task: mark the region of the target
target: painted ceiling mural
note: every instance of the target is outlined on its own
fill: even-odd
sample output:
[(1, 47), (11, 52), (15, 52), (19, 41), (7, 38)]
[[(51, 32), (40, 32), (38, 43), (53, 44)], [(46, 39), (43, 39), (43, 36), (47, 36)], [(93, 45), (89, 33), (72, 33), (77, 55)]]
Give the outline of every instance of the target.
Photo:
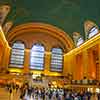
[[(84, 23), (86, 20), (90, 20), (97, 24), (99, 27), (100, 23), (100, 8), (99, 3), (100, 5), (100, 0), (0, 0), (0, 6), (5, 5), (9, 5), (9, 10), (4, 16), (3, 22), (2, 24), (6, 34), (13, 25), (13, 27), (20, 24), (22, 24), (32, 22), (40, 22), (50, 24), (57, 27), (61, 29), (67, 33), (72, 37), (73, 34), (71, 33), (75, 32), (79, 32), (84, 38)], [(6, 30), (6, 26), (10, 26), (7, 28)]]

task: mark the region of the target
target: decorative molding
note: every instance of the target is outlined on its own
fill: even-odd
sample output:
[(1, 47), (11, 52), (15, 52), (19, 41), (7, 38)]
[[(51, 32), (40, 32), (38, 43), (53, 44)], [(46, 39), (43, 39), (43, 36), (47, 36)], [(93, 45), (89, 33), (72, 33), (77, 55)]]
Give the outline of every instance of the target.
[(4, 34), (6, 35), (9, 31), (13, 25), (13, 22), (11, 21), (9, 21), (5, 23), (3, 27)]
[(8, 5), (3, 5), (1, 6), (0, 7), (0, 25), (2, 25), (3, 24), (6, 17), (10, 11), (10, 6)]
[(89, 38), (89, 34), (92, 28), (95, 27), (96, 27), (96, 28), (98, 31), (99, 33), (99, 27), (92, 21), (88, 20), (84, 22), (84, 26), (85, 38), (88, 39)]
[(82, 35), (81, 37), (80, 33), (76, 32), (73, 32), (73, 39), (76, 47), (80, 46), (84, 41)]
[(40, 23), (25, 23), (27, 24), (23, 24), (15, 27), (6, 35), (6, 37), (9, 43), (10, 42), (14, 39), (14, 38), (19, 36), (23, 34), (33, 33), (31, 34), (37, 33), (41, 33), (46, 35), (50, 35), (50, 36), (55, 38), (59, 40), (59, 42), (60, 40), (63, 46), (64, 44), (64, 49), (68, 50), (65, 52), (69, 52), (68, 51), (73, 49), (74, 47), (73, 41), (72, 40), (68, 35), (68, 34), (63, 31), (62, 30), (57, 28), (54, 26), (48, 24)]

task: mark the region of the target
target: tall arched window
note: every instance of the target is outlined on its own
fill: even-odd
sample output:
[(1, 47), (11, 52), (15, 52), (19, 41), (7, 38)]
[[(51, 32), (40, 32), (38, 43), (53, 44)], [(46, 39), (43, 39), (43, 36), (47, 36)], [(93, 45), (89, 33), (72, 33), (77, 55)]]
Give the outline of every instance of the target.
[(51, 71), (54, 71), (61, 72), (63, 68), (62, 69), (63, 63), (62, 65), (63, 61), (63, 52), (61, 48), (54, 48), (52, 49), (51, 60)]
[(13, 67), (23, 67), (24, 63), (24, 51), (25, 47), (23, 43), (19, 42), (15, 42), (12, 46), (11, 55), (10, 62), (10, 66)]
[(30, 68), (32, 69), (39, 70), (43, 70), (44, 68), (44, 50), (45, 52), (44, 46), (43, 46), (40, 44), (37, 44), (33, 45), (33, 46), (31, 50), (30, 61)]

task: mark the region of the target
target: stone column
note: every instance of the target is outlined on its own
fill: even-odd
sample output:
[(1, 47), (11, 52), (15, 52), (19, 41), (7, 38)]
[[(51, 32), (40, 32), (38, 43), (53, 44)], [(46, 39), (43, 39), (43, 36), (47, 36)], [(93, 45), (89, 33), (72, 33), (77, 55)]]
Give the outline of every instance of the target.
[(73, 56), (72, 56), (70, 64), (71, 64), (71, 73), (74, 80), (77, 80), (78, 79), (77, 74), (78, 68), (77, 70), (76, 61), (76, 55), (75, 55)]
[(29, 49), (25, 49), (25, 50), (24, 63), (24, 68), (23, 73), (29, 73), (30, 61), (30, 50)]
[(2, 54), (3, 52), (2, 57), (2, 69), (7, 70), (9, 65), (10, 59), (10, 47), (9, 49), (6, 45), (3, 49), (3, 50)]
[[(76, 58), (76, 64), (74, 66), (75, 66), (75, 71), (77, 71), (75, 72), (76, 73), (76, 79), (80, 80), (83, 79), (83, 63), (82, 63), (82, 53), (78, 54), (76, 56), (75, 58)], [(76, 65), (76, 66), (75, 66)]]
[(88, 80), (88, 72), (89, 60), (88, 62), (89, 58), (88, 60), (88, 54), (87, 50), (83, 50), (82, 52), (83, 62), (83, 77), (86, 77)]
[(96, 68), (97, 81), (98, 80), (100, 80), (100, 44), (98, 44), (98, 51), (97, 49), (98, 55), (98, 63), (96, 65), (97, 70)]
[(89, 79), (96, 79), (96, 64), (94, 58), (93, 52), (92, 48), (88, 50), (88, 57), (89, 61), (88, 59), (89, 63), (88, 70), (88, 75)]
[(44, 63), (45, 61), (44, 66), (44, 74), (47, 75), (48, 75), (48, 74), (50, 71), (50, 61), (51, 53), (49, 52), (45, 52), (45, 58), (43, 59), (45, 59)]
[(63, 72), (63, 76), (67, 76), (68, 73), (72, 73), (71, 62), (71, 55), (66, 55), (64, 56), (64, 60), (63, 67), (64, 65)]
[(2, 59), (4, 52), (4, 48), (1, 44), (0, 47), (0, 69), (1, 71), (2, 63), (3, 59)]

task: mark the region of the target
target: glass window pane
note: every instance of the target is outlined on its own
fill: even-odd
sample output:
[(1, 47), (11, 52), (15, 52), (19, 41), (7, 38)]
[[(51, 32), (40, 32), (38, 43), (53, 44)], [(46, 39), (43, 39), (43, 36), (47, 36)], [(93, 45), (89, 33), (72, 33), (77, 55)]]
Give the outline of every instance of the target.
[(30, 67), (31, 69), (42, 70), (44, 69), (44, 47), (40, 44), (37, 44), (33, 45), (33, 46), (31, 50), (30, 61)]
[(62, 71), (62, 67), (63, 59), (63, 54), (62, 49), (58, 48), (54, 48), (52, 49), (51, 62), (51, 71)]
[(43, 57), (44, 56), (44, 52), (39, 52), (33, 51), (35, 52), (31, 52), (31, 56), (36, 56), (39, 57), (37, 56)]
[(22, 55), (17, 55), (13, 54), (12, 53), (11, 58), (18, 58), (23, 59), (25, 57)]
[(24, 53), (24, 49), (22, 50), (18, 49), (20, 48), (14, 49), (13, 47), (12, 52), (16, 53), (14, 52), (23, 53)]
[(97, 34), (99, 32), (97, 28), (94, 26), (89, 32), (89, 37), (87, 38), (90, 38)]
[[(18, 67), (21, 66), (19, 67), (23, 66), (24, 62), (24, 44), (20, 43), (17, 43), (17, 42), (13, 44), (11, 52), (10, 65), (11, 67), (13, 65), (14, 66)], [(19, 66), (17, 66), (17, 65), (18, 65)]]
[(14, 43), (12, 47), (13, 48), (24, 49), (25, 48), (23, 43)]

